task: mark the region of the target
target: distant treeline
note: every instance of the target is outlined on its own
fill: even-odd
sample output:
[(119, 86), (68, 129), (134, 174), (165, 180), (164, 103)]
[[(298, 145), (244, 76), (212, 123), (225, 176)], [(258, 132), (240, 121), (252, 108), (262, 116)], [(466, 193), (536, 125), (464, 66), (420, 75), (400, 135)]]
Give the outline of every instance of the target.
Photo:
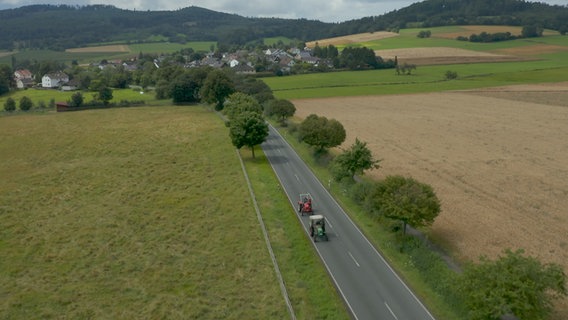
[(396, 31), (403, 28), (415, 28), (455, 25), (511, 25), (516, 26), (535, 25), (541, 28), (557, 30), (564, 35), (568, 30), (568, 7), (518, 0), (428, 0), (379, 16), (372, 16), (340, 23), (332, 23), (303, 19), (251, 18), (217, 12), (193, 6), (173, 11), (137, 11), (120, 9), (107, 5), (74, 6), (68, 5), (34, 5), (0, 11), (0, 49), (9, 50), (42, 49), (63, 50), (68, 48), (85, 46), (90, 44), (114, 42), (133, 43), (159, 39), (165, 41), (183, 43), (190, 41), (214, 41), (223, 46), (242, 46), (262, 43), (263, 38), (280, 36), (301, 41), (309, 41), (336, 36), (385, 30)]

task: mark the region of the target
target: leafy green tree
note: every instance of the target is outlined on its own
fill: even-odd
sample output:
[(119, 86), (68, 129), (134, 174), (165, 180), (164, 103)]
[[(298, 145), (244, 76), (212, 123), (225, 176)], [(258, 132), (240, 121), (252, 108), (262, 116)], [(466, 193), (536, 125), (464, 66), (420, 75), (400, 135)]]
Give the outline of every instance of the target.
[(175, 104), (192, 103), (199, 101), (199, 91), (201, 87), (198, 81), (189, 73), (185, 73), (179, 77), (174, 80), (171, 85), (171, 95), (172, 99)]
[(541, 37), (543, 33), (543, 28), (539, 26), (533, 24), (531, 25), (527, 25), (523, 26), (521, 33), (522, 37), (526, 38), (537, 37)]
[(374, 200), (374, 208), (376, 212), (388, 218), (403, 222), (402, 231), (404, 235), (406, 232), (406, 227), (408, 224), (415, 227), (428, 226), (432, 224), (440, 211), (440, 202), (433, 190), (431, 186), (419, 182), (411, 178), (407, 178), (397, 175), (385, 177), (385, 180), (377, 184), (376, 192), (373, 196)]
[(33, 108), (33, 102), (30, 97), (24, 96), (20, 99), (19, 104), (19, 106), (20, 110), (24, 111), (28, 111)]
[(225, 100), (227, 97), (235, 91), (234, 85), (230, 77), (226, 73), (221, 70), (215, 70), (210, 72), (204, 82), (200, 92), (202, 99), (206, 102), (211, 104), (215, 104), (215, 109), (220, 112), (223, 109)]
[(112, 101), (113, 97), (113, 91), (111, 88), (107, 87), (104, 87), (98, 90), (97, 96), (98, 100), (102, 101), (104, 105), (108, 105), (111, 99)]
[(418, 33), (417, 37), (420, 38), (429, 38), (431, 35), (431, 31), (429, 30), (422, 30)]
[(16, 110), (16, 104), (15, 100), (11, 97), (10, 97), (5, 101), (4, 106), (5, 111), (10, 112), (12, 112)]
[[(84, 102), (84, 98), (81, 92), (76, 92), (71, 96), (71, 100), (68, 102), (70, 106), (74, 107), (78, 107), (82, 106)], [(50, 100), (50, 104), (51, 106), (51, 102)]]
[(265, 82), (255, 78), (245, 77), (236, 77), (235, 81), (235, 90), (253, 96), (259, 103), (263, 104), (267, 101), (274, 99), (272, 91), (268, 85)]
[(341, 123), (334, 119), (329, 120), (325, 117), (320, 117), (314, 114), (311, 114), (300, 124), (299, 131), (301, 141), (315, 147), (320, 151), (324, 151), (326, 149), (338, 146), (345, 141), (346, 135), (345, 129)]
[(261, 114), (250, 111), (246, 111), (238, 115), (230, 121), (229, 134), (233, 145), (238, 149), (242, 148), (244, 145), (251, 149), (253, 158), (255, 157), (254, 146), (258, 145), (265, 141), (269, 131), (268, 126)]
[(223, 112), (230, 120), (243, 113), (248, 111), (263, 114), (263, 108), (257, 100), (253, 97), (249, 95), (239, 92), (235, 92), (230, 95), (226, 100)]
[(456, 71), (447, 70), (445, 74), (445, 78), (446, 80), (450, 80), (457, 79), (458, 75)]
[(267, 102), (265, 111), (266, 115), (270, 117), (274, 117), (281, 123), (285, 123), (286, 119), (291, 117), (296, 113), (296, 109), (293, 103), (288, 100), (284, 99), (274, 99)]
[(380, 160), (375, 160), (371, 152), (367, 147), (367, 142), (362, 142), (357, 137), (354, 144), (348, 149), (333, 159), (331, 166), (331, 170), (336, 180), (339, 181), (345, 178), (352, 178), (357, 174), (363, 174), (364, 171), (373, 168), (378, 169)]
[(111, 74), (109, 81), (109, 86), (113, 88), (126, 88), (131, 81), (132, 77), (130, 72), (126, 71), (126, 69), (122, 65), (113, 70)]
[(104, 82), (99, 79), (93, 79), (89, 81), (89, 85), (88, 87), (89, 91), (97, 92), (106, 86)]
[(55, 99), (51, 98), (49, 101), (48, 107), (51, 109), (54, 109), (56, 106)]
[(561, 266), (556, 264), (542, 264), (537, 258), (524, 256), (524, 250), (512, 251), (508, 249), (493, 262), (483, 256), (478, 264), (472, 264), (466, 267), (462, 275), (459, 284), (460, 291), (464, 294), (464, 302), (469, 311), (469, 318), (473, 320), (498, 320), (507, 315), (513, 315), (521, 319), (547, 319), (551, 313), (554, 299), (567, 296), (566, 277)]

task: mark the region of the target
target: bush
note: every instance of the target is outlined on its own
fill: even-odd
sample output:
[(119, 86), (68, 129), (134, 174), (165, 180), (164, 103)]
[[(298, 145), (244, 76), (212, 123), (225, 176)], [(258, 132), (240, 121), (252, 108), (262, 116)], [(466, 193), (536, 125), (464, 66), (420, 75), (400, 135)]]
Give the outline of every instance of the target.
[(445, 75), (445, 79), (448, 80), (456, 79), (458, 76), (457, 72), (453, 71), (446, 71)]
[(10, 112), (12, 112), (16, 110), (16, 104), (14, 99), (10, 97), (5, 101), (4, 106), (5, 111)]
[(33, 103), (31, 99), (29, 97), (25, 96), (24, 96), (20, 99), (19, 104), (20, 110), (24, 111), (28, 111), (33, 108)]
[(429, 38), (431, 35), (431, 31), (429, 30), (423, 30), (419, 32), (417, 36), (419, 38)]

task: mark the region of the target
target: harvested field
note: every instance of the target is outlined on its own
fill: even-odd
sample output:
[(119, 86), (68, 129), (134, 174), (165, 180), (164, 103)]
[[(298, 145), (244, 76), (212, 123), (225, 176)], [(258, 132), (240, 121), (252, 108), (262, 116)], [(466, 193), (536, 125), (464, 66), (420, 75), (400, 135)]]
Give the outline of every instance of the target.
[(16, 52), (0, 52), (0, 58), (2, 57), (11, 55), (15, 53)]
[[(442, 211), (430, 231), (430, 236), (441, 241), (458, 260), (475, 260), (482, 254), (493, 258), (506, 248), (524, 248), (528, 254), (547, 262), (559, 263), (568, 271), (568, 217), (566, 213), (568, 202), (568, 112), (567, 104), (568, 83), (499, 88), (484, 91), (456, 92), (368, 97), (298, 100), (294, 101), (299, 119), (313, 113), (338, 120), (345, 126), (348, 137), (343, 147), (351, 145), (356, 137), (366, 142), (377, 158), (383, 159), (382, 168), (369, 174), (379, 179), (389, 175), (411, 176), (422, 182), (432, 185), (442, 203)], [(568, 298), (557, 305), (556, 319), (568, 319)]]
[(77, 48), (67, 49), (66, 52), (77, 53), (94, 53), (115, 52), (130, 52), (128, 45), (108, 45), (106, 46), (99, 46), (91, 47)]
[(520, 61), (526, 59), (510, 55), (489, 53), (449, 47), (434, 47), (428, 48), (424, 47), (420, 48), (395, 49), (385, 50), (375, 50), (375, 54), (385, 59), (394, 59), (396, 56), (399, 62), (420, 65), (444, 64), (463, 63), (499, 62), (514, 61)]
[(345, 36), (323, 39), (306, 43), (306, 46), (311, 48), (315, 47), (316, 43), (321, 47), (332, 45), (336, 46), (341, 45), (371, 41), (373, 41), (387, 38), (399, 36), (399, 34), (391, 32), (380, 31), (380, 32), (367, 33), (363, 33)]

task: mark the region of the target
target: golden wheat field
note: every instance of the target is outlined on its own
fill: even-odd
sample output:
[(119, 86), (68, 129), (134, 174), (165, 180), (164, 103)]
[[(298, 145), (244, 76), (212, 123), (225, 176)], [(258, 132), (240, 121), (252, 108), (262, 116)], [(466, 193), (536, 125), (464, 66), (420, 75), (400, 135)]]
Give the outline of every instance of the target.
[[(442, 203), (442, 211), (432, 227), (429, 235), (442, 243), (459, 260), (475, 260), (482, 254), (493, 258), (506, 248), (524, 248), (527, 253), (544, 261), (562, 264), (568, 274), (568, 82), (553, 84), (495, 88), (484, 90), (404, 95), (300, 100), (293, 101), (297, 109), (297, 116), (301, 119), (312, 113), (340, 120), (347, 132), (347, 139), (343, 147), (351, 145), (356, 138), (366, 142), (376, 158), (382, 159), (381, 168), (369, 173), (380, 180), (388, 175), (410, 176), (433, 187)], [(557, 318), (568, 319), (568, 301), (559, 302)]]

